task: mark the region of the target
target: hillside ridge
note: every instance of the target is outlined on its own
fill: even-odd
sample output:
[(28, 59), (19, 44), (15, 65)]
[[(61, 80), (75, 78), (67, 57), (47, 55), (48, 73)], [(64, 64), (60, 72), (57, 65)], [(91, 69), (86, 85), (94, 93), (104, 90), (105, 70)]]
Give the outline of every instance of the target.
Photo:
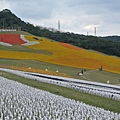
[[(37, 36), (46, 37), (56, 41), (68, 43), (85, 49), (93, 50), (97, 51), (110, 55), (119, 56), (120, 58), (120, 43), (118, 39), (117, 41), (117, 35), (114, 41), (112, 37), (105, 37), (89, 36), (67, 32), (62, 32), (57, 30), (44, 27), (39, 26), (35, 26), (32, 24), (28, 22), (24, 22), (9, 10), (7, 9), (6, 9), (0, 12), (0, 27), (1, 29), (6, 28), (15, 28), (15, 29), (24, 31)], [(4, 22), (4, 26), (3, 24)], [(119, 36), (118, 38), (119, 39)]]

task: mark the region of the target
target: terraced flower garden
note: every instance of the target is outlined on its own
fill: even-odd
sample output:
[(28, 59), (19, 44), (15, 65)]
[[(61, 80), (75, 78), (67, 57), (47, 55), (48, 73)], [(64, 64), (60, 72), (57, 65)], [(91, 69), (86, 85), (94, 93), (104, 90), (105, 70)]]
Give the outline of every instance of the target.
[[(103, 66), (103, 69), (107, 71), (115, 72), (116, 73), (120, 73), (120, 58), (119, 58), (112, 56), (105, 55), (97, 52), (90, 51), (80, 48), (73, 46), (69, 44), (57, 42), (46, 38), (29, 35), (25, 35), (24, 37), (27, 41), (39, 43), (40, 44), (29, 45), (23, 46), (31, 50), (35, 51), (43, 51), (42, 54), (38, 52), (30, 52), (32, 53), (25, 51), (14, 51), (0, 50), (0, 58), (18, 59), (25, 60), (35, 60), (56, 64), (62, 65), (75, 67), (80, 68), (93, 69), (97, 69), (101, 66)], [(11, 38), (9, 43), (16, 44), (22, 44), (21, 40), (20, 35), (12, 35), (15, 37), (11, 37)], [(6, 42), (9, 40), (7, 39), (6, 38), (4, 42)], [(48, 53), (49, 54), (44, 54), (44, 52)], [(2, 36), (5, 36), (3, 33)]]

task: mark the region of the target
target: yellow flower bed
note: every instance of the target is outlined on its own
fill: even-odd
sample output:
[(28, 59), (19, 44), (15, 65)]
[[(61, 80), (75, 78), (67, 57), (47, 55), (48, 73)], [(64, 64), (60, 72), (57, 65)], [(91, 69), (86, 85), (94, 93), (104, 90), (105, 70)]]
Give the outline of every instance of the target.
[[(30, 41), (37, 41), (38, 42), (41, 38), (41, 37), (29, 35), (25, 35), (24, 37), (26, 37), (24, 38)], [(39, 40), (34, 39), (37, 38)]]
[(27, 60), (31, 59), (29, 60), (40, 60), (45, 61), (50, 58), (49, 57), (48, 55), (39, 54), (35, 53), (37, 54), (33, 53), (21, 52), (10, 51), (0, 50), (0, 58), (5, 58), (16, 59)]
[[(59, 44), (59, 42), (53, 41), (49, 39), (45, 38), (41, 38), (41, 40), (39, 40), (40, 44), (33, 45), (27, 46), (28, 48), (40, 50), (45, 50), (50, 52), (54, 54), (53, 55), (52, 57), (56, 58), (58, 56), (62, 56), (68, 54), (70, 54), (70, 51), (66, 48)], [(68, 52), (65, 52), (66, 51)]]

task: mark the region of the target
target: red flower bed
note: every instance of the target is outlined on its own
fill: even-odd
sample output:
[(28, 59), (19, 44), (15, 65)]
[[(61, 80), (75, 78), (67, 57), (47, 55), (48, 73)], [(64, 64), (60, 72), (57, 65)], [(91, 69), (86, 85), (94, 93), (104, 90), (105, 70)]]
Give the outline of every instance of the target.
[(19, 34), (0, 34), (0, 42), (3, 42), (8, 43), (14, 45), (20, 45), (26, 43), (26, 42), (21, 39)]

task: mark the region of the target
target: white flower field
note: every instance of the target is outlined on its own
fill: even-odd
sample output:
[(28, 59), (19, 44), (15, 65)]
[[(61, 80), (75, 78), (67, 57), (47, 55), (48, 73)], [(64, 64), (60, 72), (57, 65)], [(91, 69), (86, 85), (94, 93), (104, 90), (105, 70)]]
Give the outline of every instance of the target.
[(43, 82), (46, 82), (51, 84), (55, 84), (57, 85), (66, 87), (78, 90), (79, 91), (80, 91), (91, 94), (99, 96), (104, 97), (115, 100), (120, 101), (120, 86), (114, 85), (106, 84), (95, 82), (88, 81), (75, 79), (71, 78), (60, 77), (56, 76), (46, 75), (35, 73), (19, 71), (15, 70), (0, 68), (0, 70), (14, 74), (16, 74), (16, 75), (31, 79)]
[(94, 107), (90, 105), (86, 105), (85, 103), (76, 101), (52, 94), (49, 92), (44, 91), (24, 85), (20, 83), (7, 79), (3, 77), (0, 77), (0, 120), (120, 120), (120, 114), (111, 112), (100, 108)]

